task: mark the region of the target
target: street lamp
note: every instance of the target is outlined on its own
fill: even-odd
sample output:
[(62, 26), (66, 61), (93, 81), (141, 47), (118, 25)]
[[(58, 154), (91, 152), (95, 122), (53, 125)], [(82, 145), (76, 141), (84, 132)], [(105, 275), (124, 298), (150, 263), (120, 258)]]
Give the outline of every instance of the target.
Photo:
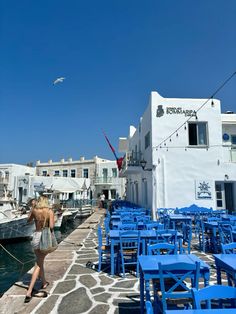
[(150, 168), (146, 169), (145, 166), (146, 168), (147, 161), (143, 159), (140, 161), (141, 168), (142, 166), (143, 171), (152, 171), (152, 169)]

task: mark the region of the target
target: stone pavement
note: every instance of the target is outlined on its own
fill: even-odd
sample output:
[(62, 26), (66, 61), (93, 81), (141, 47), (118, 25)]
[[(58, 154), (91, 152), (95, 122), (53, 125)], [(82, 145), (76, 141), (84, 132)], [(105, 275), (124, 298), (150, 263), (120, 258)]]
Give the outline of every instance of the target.
[[(97, 210), (81, 225), (76, 229), (61, 243), (56, 251), (48, 255), (45, 265), (47, 280), (51, 283), (47, 288), (48, 298), (33, 297), (29, 304), (24, 304), (24, 299), (27, 286), (30, 280), (30, 274), (28, 273), (18, 282), (9, 289), (0, 300), (0, 314), (25, 314), (29, 313), (36, 314), (46, 314), (50, 313), (69, 314), (87, 313), (90, 314), (104, 314), (106, 313), (125, 314), (131, 311), (133, 314), (140, 313), (139, 286), (139, 281), (134, 275), (128, 275), (124, 278), (118, 276), (110, 277), (106, 268), (100, 274), (95, 270), (86, 267), (87, 261), (98, 262), (97, 247), (97, 224), (102, 223), (105, 211)], [(192, 253), (197, 255), (209, 264), (213, 266), (211, 271), (210, 284), (216, 283), (216, 275), (214, 267), (214, 259), (212, 255), (203, 253), (196, 250), (193, 248)], [(203, 287), (203, 282), (199, 285)]]

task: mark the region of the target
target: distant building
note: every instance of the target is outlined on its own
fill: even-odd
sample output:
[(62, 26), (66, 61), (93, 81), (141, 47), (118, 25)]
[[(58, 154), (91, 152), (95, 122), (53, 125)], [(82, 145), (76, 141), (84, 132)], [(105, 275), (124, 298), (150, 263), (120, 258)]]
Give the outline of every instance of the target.
[(220, 100), (192, 99), (163, 98), (156, 92), (151, 92), (149, 104), (137, 127), (130, 126), (129, 137), (120, 139), (120, 151), (125, 152), (125, 156), (120, 174), (127, 178), (127, 199), (142, 206), (151, 207), (155, 213), (156, 208), (171, 208), (188, 206), (194, 203), (198, 205), (215, 209), (227, 209), (232, 212), (236, 207), (236, 114), (231, 112), (221, 113)]
[(50, 160), (46, 163), (42, 163), (39, 161), (37, 161), (36, 166), (36, 171), (38, 176), (51, 176), (60, 177), (83, 178), (89, 178), (91, 183), (91, 193), (90, 198), (97, 198), (101, 193), (105, 193), (106, 199), (110, 200), (119, 197), (123, 198), (125, 191), (125, 178), (118, 178), (118, 167), (117, 169), (116, 161), (112, 161), (95, 156), (93, 159), (86, 160), (83, 156), (78, 160), (73, 160), (70, 157), (68, 160), (62, 159), (58, 162), (54, 162)]

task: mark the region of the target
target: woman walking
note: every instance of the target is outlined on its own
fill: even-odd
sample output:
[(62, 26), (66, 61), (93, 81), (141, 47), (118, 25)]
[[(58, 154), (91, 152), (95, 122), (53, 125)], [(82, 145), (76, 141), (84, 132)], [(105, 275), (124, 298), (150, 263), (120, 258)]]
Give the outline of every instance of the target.
[(31, 201), (32, 208), (28, 218), (28, 222), (34, 221), (35, 223), (36, 230), (33, 235), (33, 238), (31, 243), (35, 253), (36, 257), (36, 262), (29, 287), (28, 288), (24, 302), (29, 303), (32, 297), (32, 292), (36, 281), (38, 277), (42, 280), (42, 284), (41, 288), (44, 289), (50, 284), (46, 280), (44, 270), (44, 260), (47, 254), (41, 251), (39, 247), (42, 230), (47, 225), (53, 233), (54, 225), (54, 214), (53, 210), (49, 208), (48, 198), (45, 196), (40, 196), (38, 200)]

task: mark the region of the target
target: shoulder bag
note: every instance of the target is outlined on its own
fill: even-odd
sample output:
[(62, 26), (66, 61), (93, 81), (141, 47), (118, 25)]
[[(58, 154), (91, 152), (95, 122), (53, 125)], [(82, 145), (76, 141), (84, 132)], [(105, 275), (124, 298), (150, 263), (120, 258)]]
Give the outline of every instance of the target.
[(47, 216), (45, 216), (44, 224), (42, 229), (40, 241), (39, 248), (42, 253), (50, 253), (57, 249), (58, 245), (54, 232), (50, 230), (49, 226), (46, 227), (46, 224)]

